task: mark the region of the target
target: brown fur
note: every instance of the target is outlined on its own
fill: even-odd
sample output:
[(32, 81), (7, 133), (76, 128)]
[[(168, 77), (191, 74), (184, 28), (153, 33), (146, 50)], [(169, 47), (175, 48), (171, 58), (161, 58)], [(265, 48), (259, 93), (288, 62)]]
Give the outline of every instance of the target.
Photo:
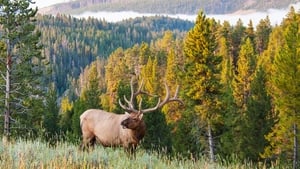
[(82, 141), (81, 148), (84, 149), (94, 145), (95, 142), (99, 143), (106, 147), (118, 147), (116, 146), (124, 147), (125, 150), (130, 153), (134, 153), (135, 150), (140, 141), (144, 136), (146, 127), (144, 122), (142, 119), (143, 113), (135, 113), (133, 112), (129, 114), (128, 113), (122, 114), (116, 114), (104, 111), (104, 110), (91, 109), (84, 112), (80, 117), (80, 122), (82, 133), (83, 140)]

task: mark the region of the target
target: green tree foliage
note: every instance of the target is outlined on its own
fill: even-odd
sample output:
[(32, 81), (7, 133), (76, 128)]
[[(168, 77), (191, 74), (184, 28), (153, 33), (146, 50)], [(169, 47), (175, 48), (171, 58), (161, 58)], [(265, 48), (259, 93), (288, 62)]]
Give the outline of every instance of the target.
[(240, 49), (241, 44), (243, 40), (245, 37), (245, 29), (246, 29), (244, 25), (243, 24), (242, 20), (239, 19), (233, 29), (231, 35), (231, 43), (232, 53), (234, 60), (233, 59), (234, 63), (233, 63), (236, 67), (236, 62), (237, 62)]
[(165, 30), (169, 30), (180, 36), (193, 25), (192, 22), (164, 17), (152, 17), (132, 19), (116, 23), (109, 23), (103, 20), (93, 18), (83, 19), (77, 19), (74, 17), (63, 15), (58, 15), (54, 16), (48, 15), (37, 15), (37, 28), (42, 32), (41, 40), (44, 45), (42, 55), (48, 59), (51, 64), (52, 74), (51, 79), (58, 88), (58, 92), (60, 96), (72, 85), (70, 78), (78, 78), (79, 75), (85, 67), (98, 58), (102, 58), (106, 59), (118, 48), (126, 49), (143, 42), (149, 43), (153, 40), (160, 38), (163, 34)]
[(251, 83), (253, 80), (253, 76), (255, 68), (255, 57), (253, 44), (248, 37), (242, 46), (241, 45), (241, 50), (239, 54), (239, 58), (237, 62), (236, 74), (234, 75), (234, 79), (232, 83), (234, 102), (237, 107), (237, 111), (229, 118), (232, 120), (225, 120), (230, 124), (225, 124), (232, 127), (230, 130), (231, 136), (234, 141), (232, 142), (226, 141), (230, 146), (229, 150), (233, 153), (238, 154), (242, 159), (246, 157), (247, 150), (245, 150), (246, 143), (247, 137), (246, 124), (247, 120), (248, 104), (251, 94)]
[(83, 89), (82, 98), (85, 102), (86, 107), (89, 108), (94, 108), (94, 109), (102, 107), (100, 105), (100, 93), (101, 95), (99, 88), (99, 75), (97, 71), (96, 64), (96, 62), (94, 62), (91, 66), (89, 74), (88, 84), (86, 89)]
[[(166, 123), (165, 115), (159, 110), (157, 110), (157, 111), (146, 114), (145, 113), (144, 119), (147, 126), (147, 133), (144, 139), (143, 143), (143, 147), (147, 149), (164, 150), (170, 153), (172, 145), (170, 137), (170, 133), (169, 128)], [(140, 75), (141, 77), (145, 82), (145, 90), (151, 94), (158, 93), (159, 89), (160, 88), (164, 88), (164, 85), (161, 84), (159, 78), (158, 63), (157, 58), (153, 58), (153, 60), (150, 56), (147, 63), (142, 70)], [(147, 108), (150, 107), (154, 107), (157, 103), (157, 98), (153, 98), (148, 96), (145, 96), (142, 98), (145, 103), (144, 102), (143, 107)]]
[(243, 45), (242, 45), (241, 49), (237, 63), (237, 68), (236, 72), (237, 72), (234, 77), (233, 86), (233, 93), (237, 106), (241, 109), (246, 110), (247, 100), (249, 99), (250, 93), (250, 86), (251, 82), (253, 79), (253, 75), (255, 68), (255, 59), (254, 49), (251, 41), (248, 37), (247, 39)]
[(256, 49), (257, 53), (261, 54), (263, 51), (267, 49), (267, 46), (268, 44), (271, 31), (272, 30), (270, 20), (268, 16), (264, 19), (260, 20), (260, 21), (256, 27), (255, 38)]
[[(16, 128), (22, 128), (29, 132), (37, 129), (40, 125), (41, 111), (43, 95), (41, 91), (43, 88), (41, 81), (42, 70), (40, 37), (41, 33), (35, 30), (35, 17), (37, 10), (30, 8), (31, 1), (27, 0), (15, 0), (17, 1), (2, 0), (0, 7), (1, 13), (0, 17), (1, 33), (1, 42), (5, 44), (5, 55), (2, 55), (1, 60), (1, 75), (4, 79), (5, 82), (1, 84), (3, 93), (4, 91), (5, 93), (1, 99), (5, 101), (0, 103), (2, 103), (4, 119), (4, 135), (7, 139), (11, 134), (12, 120), (17, 121), (14, 124)], [(25, 132), (16, 130), (15, 129), (14, 134), (23, 135), (18, 132)], [(27, 119), (21, 122), (25, 115)]]
[(73, 103), (71, 102), (70, 101), (68, 97), (63, 97), (61, 100), (60, 114), (59, 125), (62, 131), (62, 132), (67, 133), (65, 132), (71, 131), (72, 122), (73, 110)]
[(253, 161), (257, 161), (260, 160), (259, 157), (264, 151), (264, 148), (270, 144), (265, 137), (271, 130), (271, 128), (274, 124), (274, 120), (272, 117), (272, 113), (271, 98), (267, 91), (266, 84), (267, 80), (265, 70), (260, 67), (257, 68), (250, 86), (250, 92), (251, 94), (247, 102), (247, 108), (246, 115), (244, 123), (245, 126), (244, 131), (246, 136), (244, 141), (246, 146), (243, 147), (244, 154), (244, 158), (247, 158)]
[[(131, 90), (130, 86), (129, 81), (121, 81), (118, 86), (117, 95), (117, 99), (116, 99), (117, 101), (125, 99), (124, 98), (124, 96), (130, 96), (131, 92)], [(115, 109), (112, 111), (118, 114), (123, 114), (125, 113), (124, 111), (126, 110), (124, 110), (120, 107), (118, 103), (116, 103)], [(136, 101), (135, 99), (134, 101)]]
[(245, 31), (246, 37), (245, 35), (246, 40), (248, 37), (254, 45), (255, 43), (254, 38), (255, 40), (255, 34), (252, 20), (250, 20), (248, 26)]
[(293, 168), (297, 168), (299, 160), (297, 156), (299, 152), (298, 146), (299, 144), (299, 134), (298, 132), (300, 124), (299, 103), (299, 90), (300, 83), (299, 79), (300, 77), (299, 70), (300, 61), (299, 48), (300, 41), (299, 34), (299, 14), (295, 13), (293, 7), (288, 15), (287, 19), (284, 21), (283, 30), (283, 36), (284, 44), (279, 48), (279, 52), (275, 55), (271, 79), (272, 89), (272, 95), (274, 100), (275, 110), (278, 115), (278, 121), (272, 129), (272, 132), (267, 135), (267, 139), (269, 140), (271, 145), (265, 149), (265, 157), (269, 157), (275, 155), (281, 159), (289, 160), (293, 161)]
[(221, 58), (215, 55), (216, 46), (215, 33), (211, 31), (214, 30), (215, 25), (213, 20), (207, 19), (203, 12), (200, 12), (197, 17), (195, 25), (188, 33), (185, 40), (184, 47), (184, 52), (186, 56), (184, 78), (184, 92), (189, 100), (194, 101), (195, 105), (194, 110), (201, 122), (205, 123), (207, 127), (208, 142), (208, 146), (211, 160), (214, 160), (214, 151), (213, 153), (214, 146), (212, 143), (211, 129), (213, 125), (217, 120), (219, 116), (220, 112), (220, 99), (219, 101), (220, 93), (220, 80), (218, 75), (220, 74), (219, 66), (221, 62)]
[[(72, 139), (74, 138), (76, 139), (80, 137), (81, 135), (80, 119), (80, 115), (85, 111), (92, 107), (88, 107), (87, 103), (89, 102), (81, 98), (78, 98), (74, 103), (74, 105), (71, 111), (72, 113), (70, 117), (69, 117), (71, 120), (71, 125), (70, 123), (68, 124), (72, 126), (71, 127), (70, 131), (72, 132)], [(94, 107), (92, 108), (96, 108), (98, 107)]]
[(54, 87), (55, 86), (52, 86), (46, 96), (45, 112), (44, 112), (42, 124), (45, 131), (43, 132), (44, 136), (43, 137), (48, 141), (56, 141), (57, 138), (60, 132), (60, 129), (58, 124), (59, 120), (59, 108), (57, 102), (57, 93)]

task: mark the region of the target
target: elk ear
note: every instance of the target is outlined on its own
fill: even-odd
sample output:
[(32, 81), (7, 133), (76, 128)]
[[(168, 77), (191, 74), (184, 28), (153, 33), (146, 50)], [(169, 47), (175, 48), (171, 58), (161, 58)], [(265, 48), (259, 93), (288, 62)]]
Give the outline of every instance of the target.
[(140, 121), (141, 120), (143, 116), (143, 113), (140, 113), (139, 116)]

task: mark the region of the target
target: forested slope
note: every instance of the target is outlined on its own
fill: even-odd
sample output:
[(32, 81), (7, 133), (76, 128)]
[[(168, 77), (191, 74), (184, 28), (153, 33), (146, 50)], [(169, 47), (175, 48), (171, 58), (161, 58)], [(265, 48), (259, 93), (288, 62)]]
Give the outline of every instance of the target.
[(42, 33), (42, 37), (41, 41), (44, 46), (43, 53), (45, 57), (49, 59), (52, 67), (52, 80), (58, 88), (59, 93), (62, 94), (67, 88), (69, 84), (70, 78), (78, 77), (81, 71), (89, 64), (97, 58), (106, 58), (115, 50), (120, 47), (125, 49), (131, 47), (135, 44), (145, 42), (149, 43), (154, 40), (161, 37), (165, 30), (170, 30), (176, 34), (176, 36), (182, 36), (192, 27), (193, 23), (186, 21), (164, 17), (148, 17), (132, 19), (117, 23), (109, 23), (105, 21), (90, 18), (88, 19), (76, 19), (76, 18), (64, 15), (51, 16), (43, 15), (38, 15), (38, 28)]

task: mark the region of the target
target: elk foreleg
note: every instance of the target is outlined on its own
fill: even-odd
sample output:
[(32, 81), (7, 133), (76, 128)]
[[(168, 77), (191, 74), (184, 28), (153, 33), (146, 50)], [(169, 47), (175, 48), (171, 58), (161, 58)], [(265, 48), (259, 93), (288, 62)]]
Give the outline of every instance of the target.
[(135, 158), (136, 156), (136, 149), (137, 145), (133, 144), (129, 144), (126, 148), (125, 146), (125, 151), (130, 155), (128, 156)]

